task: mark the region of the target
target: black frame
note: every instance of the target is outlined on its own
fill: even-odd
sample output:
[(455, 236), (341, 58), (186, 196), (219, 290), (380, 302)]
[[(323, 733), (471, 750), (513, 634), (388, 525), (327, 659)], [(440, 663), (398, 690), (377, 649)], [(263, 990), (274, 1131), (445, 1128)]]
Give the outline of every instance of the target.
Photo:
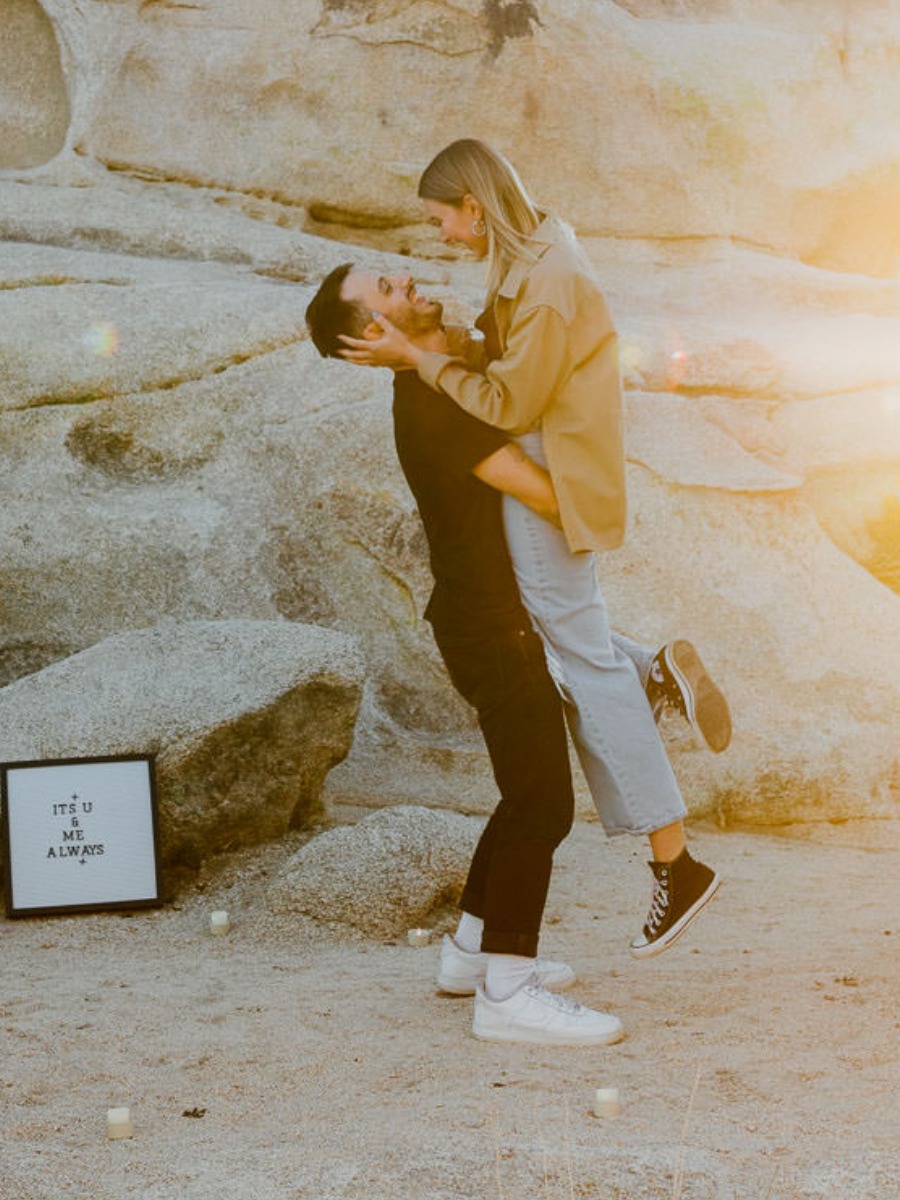
[[(2, 832), (5, 893), (7, 917), (18, 917), (154, 907), (161, 905), (160, 886), (158, 810), (155, 774), (155, 758), (151, 755), (127, 754), (0, 763), (0, 797), (2, 801)], [(71, 826), (79, 827), (79, 820), (88, 815), (93, 817), (92, 825), (103, 818), (82, 802), (80, 815), (75, 804), (80, 798), (76, 792), (65, 801), (54, 798), (82, 785), (86, 769), (126, 763), (146, 764), (146, 784), (143, 777), (128, 798), (132, 805), (140, 803), (140, 823), (144, 826), (135, 845), (120, 845), (114, 853), (119, 856), (130, 854), (140, 866), (144, 881), (132, 894), (124, 887), (120, 896), (110, 895), (108, 878), (101, 899), (91, 898), (90, 888), (79, 897), (80, 882), (75, 879), (71, 885), (61, 885), (62, 899), (40, 903), (32, 895), (29, 903), (16, 903), (16, 874), (29, 866), (33, 869), (36, 861), (33, 852), (28, 863), (22, 861), (25, 852), (15, 847), (17, 823), (22, 820), (22, 812), (11, 813), (10, 795), (15, 792), (14, 773), (60, 768), (59, 787), (46, 801), (54, 806), (52, 816), (42, 815), (41, 824), (46, 828), (51, 820), (62, 823), (68, 818)], [(73, 844), (54, 848), (59, 851), (67, 850), (72, 861), (87, 865), (87, 851), (109, 861), (105, 843)], [(48, 841), (46, 858), (57, 857), (53, 846)], [(68, 783), (64, 781), (66, 768), (72, 768)], [(61, 836), (75, 838), (71, 828)], [(108, 869), (120, 873), (121, 865)], [(71, 899), (64, 898), (67, 891), (72, 892)], [(37, 841), (44, 835), (42, 830), (37, 833)], [(91, 883), (89, 874), (84, 881)]]

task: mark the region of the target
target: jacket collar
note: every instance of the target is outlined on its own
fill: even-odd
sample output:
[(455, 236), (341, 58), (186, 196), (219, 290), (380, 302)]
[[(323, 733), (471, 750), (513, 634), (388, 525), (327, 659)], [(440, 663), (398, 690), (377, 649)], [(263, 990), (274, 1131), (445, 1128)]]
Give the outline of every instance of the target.
[[(545, 214), (532, 236), (533, 242), (538, 243), (534, 248), (538, 259), (542, 257), (552, 245), (562, 240), (565, 236), (565, 228), (553, 214)], [(497, 291), (497, 295), (507, 299), (515, 298), (534, 263), (526, 260), (516, 260), (511, 265)]]

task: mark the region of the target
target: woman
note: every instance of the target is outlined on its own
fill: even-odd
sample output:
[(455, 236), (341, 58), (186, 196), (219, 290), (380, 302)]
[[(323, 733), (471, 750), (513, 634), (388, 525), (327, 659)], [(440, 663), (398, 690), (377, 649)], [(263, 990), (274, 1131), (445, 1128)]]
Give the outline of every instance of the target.
[(441, 150), (422, 175), (418, 192), (443, 241), (461, 243), (489, 265), (486, 309), (476, 323), (484, 335), (487, 361), (482, 375), (452, 356), (421, 350), (383, 318), (383, 338), (366, 342), (345, 339), (352, 361), (416, 370), (423, 381), (481, 419), (517, 436), (527, 454), (548, 467), (557, 491), (562, 529), (556, 529), (513, 500), (504, 499), (505, 531), (523, 601), (545, 645), (551, 671), (566, 700), (572, 735), (606, 834), (649, 835), (655, 893), (642, 931), (630, 944), (636, 957), (653, 955), (673, 944), (718, 888), (718, 875), (688, 854), (684, 832), (685, 807), (661, 741), (644, 685), (652, 672), (658, 675), (659, 699), (682, 692), (710, 719), (699, 723), (713, 749), (723, 749), (731, 732), (726, 706), (689, 643), (677, 642), (655, 658), (612, 634), (597, 576), (595, 552), (619, 547), (624, 537), (626, 502), (621, 400), (616, 333), (590, 264), (567, 226), (534, 206), (510, 162), (483, 142), (465, 138)]

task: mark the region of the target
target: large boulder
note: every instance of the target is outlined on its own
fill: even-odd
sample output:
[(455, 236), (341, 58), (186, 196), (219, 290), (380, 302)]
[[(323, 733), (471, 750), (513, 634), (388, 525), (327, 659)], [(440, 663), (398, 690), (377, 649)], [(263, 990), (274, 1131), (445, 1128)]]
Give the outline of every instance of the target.
[(130, 754), (155, 755), (159, 802), (160, 851), (163, 863), (193, 865), (211, 853), (276, 838), (320, 815), (323, 777), (349, 750), (362, 687), (363, 665), (354, 641), (334, 632), (285, 621), (167, 621), (149, 629), (123, 633), (0, 690), (3, 759), (7, 762)]
[(335, 828), (318, 835), (295, 853), (269, 888), (269, 905), (277, 913), (301, 913), (322, 921), (346, 925), (376, 937), (392, 937), (422, 925), (434, 910), (459, 900), (482, 823), (471, 817), (414, 806), (399, 806), (369, 815), (354, 825)]
[(52, 24), (38, 0), (5, 0), (3, 11), (3, 37), (0, 41), (0, 169), (36, 167), (54, 158), (66, 144), (71, 113), (60, 47)]
[[(746, 5), (739, 0), (629, 0), (629, 4), (411, 0), (229, 0), (203, 7), (133, 0), (14, 0), (5, 11), (0, 119), (9, 133), (0, 204), (0, 431), (4, 492), (0, 515), (0, 683), (10, 683), (105, 639), (164, 619), (310, 622), (361, 638), (369, 668), (353, 750), (325, 781), (329, 797), (490, 809), (497, 795), (471, 714), (452, 692), (421, 615), (430, 585), (423, 535), (391, 446), (389, 378), (318, 360), (303, 331), (303, 311), (318, 278), (341, 259), (408, 266), (463, 319), (477, 311), (484, 278), (478, 264), (442, 259), (420, 222), (413, 186), (420, 166), (449, 138), (474, 131), (508, 150), (537, 194), (576, 222), (598, 267), (621, 334), (631, 505), (628, 545), (600, 563), (615, 625), (646, 642), (689, 635), (732, 697), (736, 727), (732, 749), (715, 759), (683, 737), (670, 746), (691, 812), (725, 822), (884, 816), (897, 810), (900, 657), (900, 304), (897, 188), (898, 16), (878, 1)], [(409, 100), (397, 91), (397, 78), (416, 78)]]
[[(386, 377), (319, 360), (306, 338), (302, 315), (311, 290), (262, 277), (249, 269), (11, 246), (4, 262), (9, 285), (0, 295), (7, 316), (0, 329), (0, 411), (8, 491), (0, 515), (4, 632), (0, 655), (0, 678), (9, 681), (120, 631), (174, 616), (186, 619), (280, 618), (329, 626), (363, 638), (372, 670), (375, 707), (389, 724), (426, 731), (467, 730), (472, 723), (450, 690), (420, 616), (430, 584), (424, 538), (393, 453)], [(45, 297), (59, 336), (28, 372), (28, 346), (43, 343)], [(44, 506), (56, 519), (37, 519)]]
[[(628, 238), (726, 237), (772, 248), (823, 265), (890, 276), (900, 262), (900, 238), (894, 218), (900, 187), (898, 167), (900, 85), (894, 66), (900, 40), (898, 14), (880, 0), (804, 0), (790, 5), (636, 0), (628, 5), (605, 0), (456, 0), (222, 0), (214, 5), (43, 0), (61, 44), (72, 104), (67, 153), (138, 177), (225, 189), (237, 202), (272, 198), (305, 208), (314, 218), (354, 228), (405, 223), (415, 217), (414, 182), (436, 149), (461, 133), (472, 132), (507, 148), (542, 201), (566, 211), (580, 228)], [(9, 38), (8, 54), (18, 62), (50, 54), (46, 32), (17, 23)], [(416, 83), (398, 90), (397, 79)], [(17, 1), (35, 11), (35, 0)]]
[[(304, 335), (303, 312), (313, 286), (275, 278), (279, 248), (296, 264), (299, 234), (278, 230), (261, 248), (271, 266), (146, 258), (7, 243), (3, 260), (0, 391), (5, 503), (1, 511), (3, 614), (0, 669), (7, 683), (118, 633), (174, 616), (184, 620), (287, 620), (326, 626), (361, 639), (369, 671), (352, 753), (327, 777), (326, 794), (335, 799), (448, 805), (479, 813), (492, 808), (497, 794), (471, 713), (453, 693), (421, 614), (431, 585), (424, 536), (392, 449), (389, 376), (319, 359)], [(621, 330), (627, 403), (631, 517), (627, 545), (600, 564), (615, 625), (653, 646), (673, 636), (691, 636), (733, 700), (736, 736), (729, 752), (715, 759), (683, 737), (670, 747), (692, 813), (731, 822), (880, 816), (895, 812), (900, 620), (896, 591), (900, 554), (892, 505), (900, 448), (900, 417), (894, 400), (900, 379), (900, 287), (725, 248), (692, 259), (589, 240)], [(471, 317), (478, 289), (469, 268), (422, 263), (425, 285)], [(196, 238), (198, 201), (169, 196), (168, 227)], [(355, 247), (315, 247), (325, 260), (392, 261)], [(849, 311), (855, 340), (842, 343), (835, 334)], [(234, 232), (232, 213), (219, 229), (226, 257)], [(57, 340), (46, 345), (44, 316), (52, 311)], [(75, 212), (79, 188), (57, 201)]]

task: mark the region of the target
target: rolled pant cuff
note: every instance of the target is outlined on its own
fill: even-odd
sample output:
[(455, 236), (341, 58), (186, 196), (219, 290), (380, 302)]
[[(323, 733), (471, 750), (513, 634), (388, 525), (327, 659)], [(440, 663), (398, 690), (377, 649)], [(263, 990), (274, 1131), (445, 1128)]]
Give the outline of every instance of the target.
[(539, 935), (535, 934), (489, 931), (485, 929), (482, 935), (481, 950), (486, 953), (503, 954), (519, 956), (527, 958), (536, 958), (539, 940)]

